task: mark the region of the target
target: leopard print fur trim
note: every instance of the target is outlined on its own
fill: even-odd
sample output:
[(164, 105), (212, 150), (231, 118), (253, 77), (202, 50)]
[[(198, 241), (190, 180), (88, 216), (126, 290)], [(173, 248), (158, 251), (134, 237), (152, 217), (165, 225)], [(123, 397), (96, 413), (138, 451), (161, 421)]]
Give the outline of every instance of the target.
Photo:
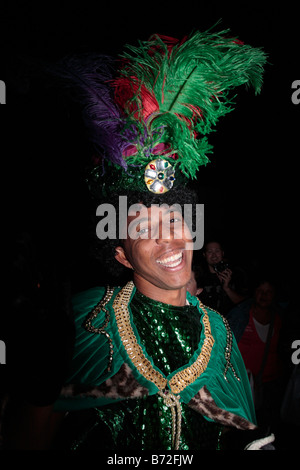
[(82, 397), (103, 398), (123, 399), (126, 398), (141, 398), (148, 395), (149, 393), (148, 389), (140, 385), (134, 377), (130, 368), (125, 362), (116, 374), (99, 386), (90, 386), (75, 384), (66, 385), (62, 390), (61, 395), (65, 397), (71, 397), (78, 396)]
[[(140, 385), (134, 377), (132, 371), (128, 365), (124, 363), (116, 374), (99, 386), (90, 386), (74, 384), (66, 385), (62, 390), (61, 395), (64, 397), (74, 397), (78, 396), (82, 397), (101, 398), (119, 399), (140, 398), (150, 395), (148, 389)], [(222, 409), (217, 406), (206, 386), (204, 386), (199, 391), (189, 402), (188, 406), (203, 415), (221, 424), (234, 427), (241, 430), (254, 430), (256, 426), (244, 418), (233, 413)]]
[(188, 404), (191, 408), (205, 416), (219, 423), (227, 426), (231, 426), (241, 430), (251, 430), (256, 429), (256, 426), (252, 423), (244, 418), (233, 413), (222, 409), (217, 406), (206, 386), (203, 386), (196, 395), (192, 398)]

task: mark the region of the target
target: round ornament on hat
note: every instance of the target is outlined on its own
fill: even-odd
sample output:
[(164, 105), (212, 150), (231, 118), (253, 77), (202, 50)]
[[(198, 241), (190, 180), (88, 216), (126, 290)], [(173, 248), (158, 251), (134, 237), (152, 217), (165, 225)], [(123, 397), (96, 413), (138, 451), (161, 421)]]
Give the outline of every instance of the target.
[(175, 171), (171, 164), (167, 160), (163, 159), (157, 159), (152, 161), (146, 166), (145, 170), (144, 179), (148, 190), (156, 194), (162, 194), (170, 190), (173, 186), (175, 179)]

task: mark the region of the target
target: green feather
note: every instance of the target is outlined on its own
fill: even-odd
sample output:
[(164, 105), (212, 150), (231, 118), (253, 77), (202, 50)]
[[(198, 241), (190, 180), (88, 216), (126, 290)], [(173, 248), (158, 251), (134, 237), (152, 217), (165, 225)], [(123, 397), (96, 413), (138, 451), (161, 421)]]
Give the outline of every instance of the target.
[[(140, 41), (138, 47), (127, 46), (127, 51), (123, 56), (126, 60), (126, 65), (121, 71), (121, 77), (128, 77), (138, 85), (138, 90), (130, 99), (130, 103), (134, 102), (139, 112), (140, 119), (143, 119), (143, 106), (142, 85), (146, 88), (149, 94), (155, 97), (158, 104), (158, 110), (145, 124), (150, 137), (161, 128), (165, 129), (159, 141), (169, 144), (178, 157), (176, 164), (186, 176), (194, 178), (200, 165), (206, 164), (209, 160), (207, 155), (212, 152), (212, 147), (203, 136), (212, 131), (219, 118), (234, 110), (232, 90), (240, 85), (251, 85), (257, 94), (261, 91), (262, 84), (263, 68), (266, 62), (266, 54), (259, 48), (254, 48), (240, 43), (236, 38), (228, 37), (229, 29), (218, 33), (204, 32), (195, 32), (185, 42), (176, 44), (171, 50), (157, 34), (148, 41)], [(136, 163), (141, 160), (141, 154), (129, 159)], [(134, 119), (128, 102), (127, 111), (130, 118)]]

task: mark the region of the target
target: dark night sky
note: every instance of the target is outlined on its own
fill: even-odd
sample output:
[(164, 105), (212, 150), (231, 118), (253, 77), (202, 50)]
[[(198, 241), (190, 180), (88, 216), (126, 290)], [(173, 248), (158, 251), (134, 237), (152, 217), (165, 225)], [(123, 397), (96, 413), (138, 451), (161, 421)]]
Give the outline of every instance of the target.
[[(46, 91), (38, 80), (28, 80), (24, 60), (54, 60), (72, 52), (94, 51), (111, 54), (120, 53), (125, 43), (135, 43), (137, 39), (146, 39), (154, 32), (179, 38), (194, 29), (204, 30), (222, 19), (220, 28), (230, 28), (233, 35), (253, 46), (263, 47), (269, 56), (262, 93), (256, 98), (252, 90), (241, 90), (237, 99), (236, 110), (221, 120), (210, 140), (214, 147), (211, 163), (199, 170), (198, 185), (201, 200), (205, 205), (205, 230), (207, 234), (217, 232), (225, 239), (230, 255), (243, 262), (258, 258), (277, 267), (280, 276), (291, 270), (294, 265), (298, 242), (298, 174), (297, 157), (299, 153), (298, 138), (300, 107), (291, 102), (291, 83), (299, 77), (299, 46), (296, 41), (296, 34), (299, 12), (278, 3), (272, 8), (251, 2), (241, 2), (238, 7), (210, 2), (184, 2), (178, 8), (173, 7), (136, 7), (130, 2), (121, 9), (114, 4), (102, 10), (94, 2), (68, 6), (33, 6), (28, 1), (16, 3), (10, 2), (1, 18), (1, 39), (3, 45), (0, 78), (5, 80), (7, 88), (7, 105), (1, 108), (1, 118), (5, 148), (1, 158), (3, 167), (4, 211), (8, 217), (7, 226), (11, 228), (32, 223), (35, 228), (42, 218), (49, 233), (72, 231), (74, 245), (79, 253), (81, 243), (85, 243), (84, 225), (85, 191), (80, 182), (80, 174), (85, 162), (85, 143), (76, 118), (68, 116), (69, 110), (58, 98)], [(54, 209), (59, 205), (58, 220)]]

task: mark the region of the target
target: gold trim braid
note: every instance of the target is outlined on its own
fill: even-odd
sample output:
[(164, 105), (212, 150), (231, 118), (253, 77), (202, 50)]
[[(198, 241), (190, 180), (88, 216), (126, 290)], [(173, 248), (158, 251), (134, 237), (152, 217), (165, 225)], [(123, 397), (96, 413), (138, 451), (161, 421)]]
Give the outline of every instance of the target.
[[(109, 356), (107, 369), (110, 373), (112, 364), (113, 356), (113, 343), (111, 338), (109, 334), (105, 329), (108, 325), (110, 319), (110, 315), (109, 310), (105, 308), (107, 304), (111, 299), (114, 293), (114, 289), (108, 286), (105, 295), (101, 301), (95, 306), (93, 310), (89, 313), (82, 326), (89, 332), (97, 334), (103, 334), (107, 338), (109, 347)], [(92, 325), (93, 320), (95, 320), (98, 315), (101, 311), (105, 312), (105, 319), (102, 327), (97, 328)]]
[(133, 282), (131, 280), (123, 287), (117, 295), (113, 303), (113, 308), (120, 336), (124, 346), (130, 359), (141, 375), (156, 385), (159, 390), (164, 390), (167, 385), (167, 380), (161, 373), (156, 370), (145, 356), (140, 345), (138, 343), (131, 326), (128, 307), (134, 286)]
[(172, 392), (176, 394), (180, 393), (183, 390), (192, 383), (205, 371), (207, 366), (210, 359), (212, 348), (214, 344), (214, 339), (211, 333), (211, 328), (208, 314), (202, 303), (198, 299), (199, 305), (204, 314), (202, 319), (204, 327), (204, 334), (205, 338), (200, 352), (195, 362), (188, 367), (176, 373), (169, 381), (169, 385)]

